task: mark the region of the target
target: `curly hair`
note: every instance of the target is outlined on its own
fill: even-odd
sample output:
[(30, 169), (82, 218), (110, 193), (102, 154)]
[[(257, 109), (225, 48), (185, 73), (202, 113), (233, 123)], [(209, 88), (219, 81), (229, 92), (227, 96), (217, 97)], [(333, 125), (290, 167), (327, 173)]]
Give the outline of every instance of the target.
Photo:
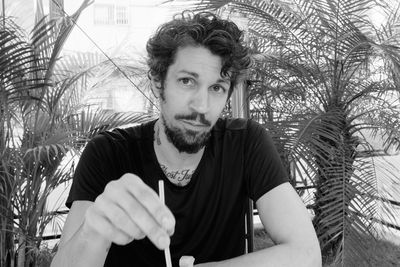
[(236, 24), (230, 21), (221, 19), (214, 14), (206, 12), (195, 14), (189, 11), (183, 11), (182, 13), (175, 16), (173, 20), (164, 24), (159, 27), (154, 36), (149, 39), (146, 48), (148, 55), (149, 74), (162, 83), (161, 84), (162, 89), (168, 68), (174, 61), (178, 48), (185, 47), (191, 45), (204, 47), (208, 49), (214, 54), (221, 57), (222, 61), (221, 76), (228, 76), (231, 81), (231, 85), (229, 89), (229, 96), (234, 87), (239, 81), (241, 76), (246, 73), (251, 64), (251, 60), (249, 50), (244, 44), (243, 32), (238, 28)]

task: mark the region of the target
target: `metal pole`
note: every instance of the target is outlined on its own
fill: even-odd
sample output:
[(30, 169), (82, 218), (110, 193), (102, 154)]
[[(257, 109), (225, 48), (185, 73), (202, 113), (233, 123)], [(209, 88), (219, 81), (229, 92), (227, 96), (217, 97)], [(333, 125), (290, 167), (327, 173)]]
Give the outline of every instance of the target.
[[(234, 91), (231, 98), (232, 115), (236, 118), (242, 118), (249, 119), (249, 106), (247, 94), (248, 85), (247, 81), (243, 81)], [(252, 199), (248, 199), (247, 207), (245, 217), (246, 252), (247, 253), (253, 252), (254, 248), (254, 232), (253, 213), (254, 207)], [(248, 40), (248, 19), (241, 14), (233, 12), (234, 13), (230, 13), (229, 18), (237, 24), (240, 28), (244, 30), (244, 39), (246, 43)]]
[[(248, 86), (246, 81), (239, 86), (234, 91), (231, 99), (232, 113), (233, 117), (238, 118), (244, 118), (249, 119), (249, 106), (247, 96), (247, 88)], [(250, 253), (254, 251), (254, 236), (253, 213), (254, 208), (252, 199), (248, 199), (247, 207), (245, 217), (245, 224), (246, 246), (246, 253)]]
[(3, 23), (3, 29), (5, 29), (5, 0), (2, 0), (2, 9)]

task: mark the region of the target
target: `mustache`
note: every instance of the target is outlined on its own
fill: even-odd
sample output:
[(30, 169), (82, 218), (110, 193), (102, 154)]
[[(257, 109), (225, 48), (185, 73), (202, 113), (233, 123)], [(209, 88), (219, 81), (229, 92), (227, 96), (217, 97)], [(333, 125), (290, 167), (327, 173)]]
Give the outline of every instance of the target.
[(175, 115), (175, 119), (180, 120), (186, 120), (199, 122), (206, 126), (211, 126), (211, 122), (210, 121), (206, 119), (204, 114), (200, 114), (200, 113), (195, 112), (187, 115), (185, 114), (181, 114)]

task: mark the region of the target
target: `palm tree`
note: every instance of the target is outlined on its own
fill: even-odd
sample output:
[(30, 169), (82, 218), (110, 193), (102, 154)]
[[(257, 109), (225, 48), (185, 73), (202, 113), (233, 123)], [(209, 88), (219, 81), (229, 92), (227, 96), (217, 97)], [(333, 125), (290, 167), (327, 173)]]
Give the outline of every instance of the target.
[[(82, 100), (86, 92), (92, 89), (89, 85), (95, 85), (115, 71), (108, 62), (97, 55), (59, 58), (63, 45), (80, 14), (89, 4), (89, 0), (85, 0), (77, 11), (70, 17), (63, 17), (52, 20), (45, 17), (37, 23), (30, 38), (26, 37), (22, 30), (8, 18), (2, 18), (6, 24), (0, 31), (0, 187), (0, 223), (1, 229), (0, 240), (1, 244), (0, 259), (0, 266), (13, 266), (14, 250), (14, 240), (17, 240), (18, 267), (29, 266), (35, 262), (42, 239), (44, 229), (54, 216), (46, 210), (47, 196), (59, 185), (70, 179), (75, 166), (62, 163), (68, 154), (76, 155), (89, 139), (100, 131), (111, 129), (123, 125), (142, 122), (152, 118), (148, 115), (135, 113), (114, 113), (85, 106)], [(128, 66), (123, 70), (130, 71), (127, 75), (136, 75), (137, 69)], [(103, 74), (95, 76), (97, 82), (90, 82), (96, 72)]]
[[(270, 129), (281, 150), (293, 180), (315, 187), (312, 209), (314, 215), (313, 220), (326, 260), (333, 260), (337, 266), (365, 266), (369, 264), (363, 239), (365, 235), (374, 236), (372, 217), (377, 216), (378, 200), (382, 193), (378, 190), (374, 156), (383, 154), (390, 149), (400, 151), (400, 137), (399, 124), (400, 110), (398, 89), (400, 85), (400, 42), (398, 7), (394, 8), (382, 2), (381, 8), (390, 14), (386, 25), (376, 26), (370, 21), (368, 14), (376, 5), (377, 1), (361, 0), (322, 0), (308, 1), (304, 0), (282, 1), (275, 0), (263, 1), (240, 0), (236, 1), (211, 1), (203, 0), (192, 7), (197, 10), (210, 10), (224, 14), (238, 13), (247, 20), (247, 37), (255, 55), (255, 66), (253, 70), (250, 91), (251, 116)], [(366, 137), (367, 131), (384, 139), (384, 151), (376, 151)], [(386, 209), (386, 213), (393, 218), (397, 217), (393, 209)]]

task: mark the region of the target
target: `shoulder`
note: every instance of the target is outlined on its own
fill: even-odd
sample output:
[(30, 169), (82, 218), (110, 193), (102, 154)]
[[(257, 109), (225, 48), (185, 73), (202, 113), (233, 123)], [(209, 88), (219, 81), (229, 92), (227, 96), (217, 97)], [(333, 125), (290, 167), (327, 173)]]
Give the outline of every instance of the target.
[(256, 122), (250, 119), (236, 118), (220, 118), (214, 127), (214, 131), (217, 133), (221, 132), (225, 132), (253, 134), (261, 131), (265, 132), (265, 128), (263, 126)]
[(105, 131), (98, 134), (89, 142), (93, 143), (98, 144), (100, 143), (105, 144), (107, 143), (112, 144), (128, 143), (137, 140), (153, 138), (153, 132), (155, 120), (152, 121), (126, 128), (117, 128), (110, 131)]
[(224, 118), (218, 120), (212, 132), (213, 140), (215, 140), (215, 143), (221, 143), (229, 147), (229, 149), (241, 148), (245, 151), (251, 150), (255, 146), (257, 146), (261, 143), (266, 143), (268, 144), (272, 141), (267, 131), (263, 126), (256, 122), (249, 119), (235, 118)]
[(257, 122), (250, 119), (234, 118), (225, 118), (218, 120), (214, 128), (213, 133), (215, 140), (220, 141), (225, 140), (224, 144), (229, 144), (229, 146), (236, 145), (233, 146), (242, 146), (245, 151), (253, 151), (257, 148), (266, 148), (269, 150), (274, 147), (274, 142), (270, 133), (265, 126), (262, 125)]

